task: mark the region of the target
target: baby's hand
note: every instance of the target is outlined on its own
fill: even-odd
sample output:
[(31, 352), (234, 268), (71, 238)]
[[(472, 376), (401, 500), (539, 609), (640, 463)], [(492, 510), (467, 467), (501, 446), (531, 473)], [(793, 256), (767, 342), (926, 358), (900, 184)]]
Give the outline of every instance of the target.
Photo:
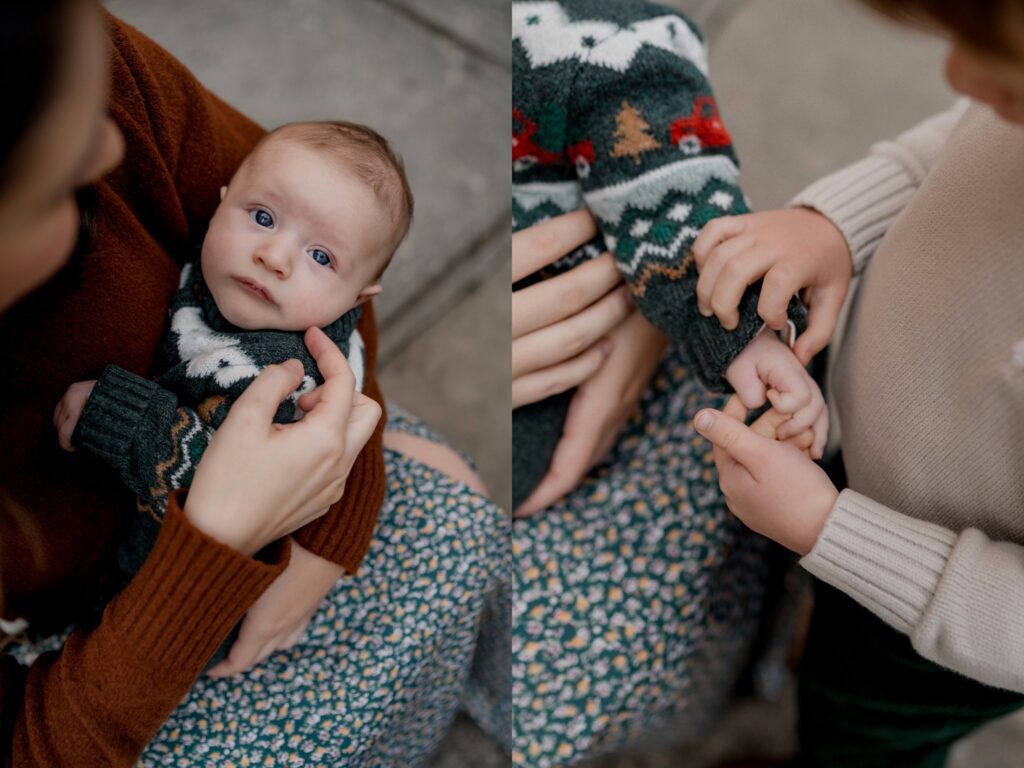
[(744, 406), (749, 410), (761, 407), (768, 399), (777, 412), (790, 415), (790, 419), (778, 426), (777, 438), (784, 441), (798, 436), (808, 429), (813, 430), (813, 440), (809, 448), (809, 455), (816, 460), (822, 458), (827, 440), (828, 416), (826, 404), (819, 388), (790, 349), (770, 329), (764, 329), (733, 361), (726, 370), (725, 376)]
[(96, 383), (96, 379), (74, 383), (68, 389), (56, 407), (53, 416), (53, 423), (58, 431), (58, 441), (62, 448), (68, 451), (74, 451), (71, 439), (85, 405)]

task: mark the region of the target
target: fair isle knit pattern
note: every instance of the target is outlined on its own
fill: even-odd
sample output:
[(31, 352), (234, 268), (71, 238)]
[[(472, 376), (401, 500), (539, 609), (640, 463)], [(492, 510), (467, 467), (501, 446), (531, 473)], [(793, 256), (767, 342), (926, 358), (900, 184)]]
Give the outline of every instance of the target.
[[(213, 433), (223, 421), (233, 403), (265, 367), (294, 357), (304, 365), (305, 373), (301, 384), (279, 407), (274, 421), (285, 424), (301, 416), (296, 400), (324, 381), (303, 341), (303, 333), (269, 330), (247, 331), (232, 325), (220, 314), (196, 261), (186, 265), (170, 305), (170, 327), (156, 366), (163, 372), (153, 381), (115, 366), (108, 366), (95, 385), (74, 433), (72, 442), (116, 469), (125, 483), (138, 496), (140, 512), (118, 557), (121, 573), (129, 577), (139, 568), (155, 542), (171, 490), (188, 486)], [(357, 306), (323, 330), (347, 357), (361, 391), (364, 378), (363, 342), (356, 328), (361, 311)]]
[[(607, 248), (611, 250), (641, 312), (662, 331), (684, 343), (704, 384), (716, 390), (728, 389), (723, 372), (763, 325), (756, 312), (759, 285), (748, 290), (741, 302), (741, 325), (733, 332), (724, 330), (716, 318), (703, 318), (697, 310), (695, 288), (698, 275), (689, 249), (703, 225), (719, 216), (746, 213), (748, 206), (738, 184), (739, 168), (728, 132), (722, 124), (708, 83), (705, 47), (694, 25), (668, 8), (636, 0), (516, 0), (513, 4), (513, 226), (516, 231), (585, 205), (597, 219), (602, 239), (555, 263), (543, 276), (563, 271)], [(805, 328), (805, 310), (794, 300), (789, 311), (799, 330)]]

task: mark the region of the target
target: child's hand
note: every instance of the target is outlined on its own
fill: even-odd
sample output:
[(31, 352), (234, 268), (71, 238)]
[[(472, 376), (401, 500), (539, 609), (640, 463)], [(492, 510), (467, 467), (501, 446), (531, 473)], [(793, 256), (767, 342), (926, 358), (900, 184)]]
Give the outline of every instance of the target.
[(732, 397), (723, 412), (707, 409), (700, 411), (695, 418), (696, 429), (713, 444), (720, 485), (730, 510), (751, 529), (772, 539), (802, 556), (813, 548), (836, 502), (838, 491), (822, 469), (794, 447), (771, 439), (772, 423), (779, 417), (770, 410), (749, 427), (743, 424), (745, 412), (738, 398)]
[(96, 379), (73, 383), (54, 409), (53, 422), (58, 431), (58, 440), (61, 447), (68, 451), (74, 451), (71, 439), (85, 405), (96, 383)]
[(291, 648), (302, 639), (308, 624), (326, 595), (342, 575), (343, 568), (304, 549), (292, 539), (291, 545), (291, 557), (286, 569), (256, 601), (245, 615), (240, 628), (239, 635), (226, 658), (207, 672), (212, 677), (228, 677), (245, 671), (264, 660), (274, 651)]
[(852, 276), (852, 260), (844, 236), (827, 218), (809, 208), (794, 208), (713, 219), (705, 226), (694, 242), (692, 248), (696, 265), (700, 273), (696, 289), (699, 309), (706, 316), (717, 315), (724, 328), (734, 328), (738, 322), (738, 304), (747, 287), (764, 277), (757, 312), (772, 329), (781, 330), (786, 324), (788, 302), (798, 292), (806, 288), (803, 298), (809, 309), (809, 326), (796, 342), (794, 353), (805, 364), (827, 344), (834, 330)]
[(749, 410), (761, 407), (767, 399), (776, 410), (792, 417), (778, 427), (778, 439), (783, 440), (794, 437), (808, 429), (813, 430), (813, 441), (810, 447), (810, 456), (818, 460), (822, 457), (827, 440), (828, 412), (820, 389), (788, 347), (769, 330), (765, 329), (736, 357), (726, 370), (725, 377), (744, 406)]

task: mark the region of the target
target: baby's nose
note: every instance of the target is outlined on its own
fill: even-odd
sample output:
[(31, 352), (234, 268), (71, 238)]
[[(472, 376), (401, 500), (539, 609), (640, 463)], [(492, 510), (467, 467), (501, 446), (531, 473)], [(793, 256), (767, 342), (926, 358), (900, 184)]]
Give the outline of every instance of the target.
[(274, 238), (263, 243), (254, 251), (254, 259), (257, 263), (261, 263), (265, 268), (275, 273), (280, 277), (286, 277), (290, 273), (291, 261), (289, 250), (284, 243)]

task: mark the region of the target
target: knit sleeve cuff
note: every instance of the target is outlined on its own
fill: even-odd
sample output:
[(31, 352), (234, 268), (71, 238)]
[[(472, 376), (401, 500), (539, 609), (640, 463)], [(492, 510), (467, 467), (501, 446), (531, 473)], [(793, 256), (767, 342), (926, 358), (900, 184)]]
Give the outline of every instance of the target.
[(287, 537), (263, 549), (257, 559), (246, 556), (206, 535), (190, 523), (182, 510), (187, 492), (180, 488), (170, 495), (164, 522), (151, 554), (127, 587), (110, 603), (103, 617), (103, 624), (117, 627), (118, 643), (140, 657), (150, 659), (161, 669), (180, 670), (183, 675), (195, 677), (251, 605), (287, 567), (290, 551)]
[[(760, 283), (754, 288), (749, 288), (741, 299), (739, 310), (739, 322), (736, 329), (728, 331), (722, 328), (719, 318), (714, 316), (708, 318), (698, 314), (694, 318), (687, 338), (689, 355), (704, 385), (712, 391), (732, 393), (732, 389), (725, 377), (728, 367), (742, 351), (765, 327), (765, 322), (758, 316), (757, 309), (760, 293)], [(807, 329), (807, 311), (802, 302), (795, 297), (791, 301), (787, 311), (798, 335)]]
[(87, 450), (115, 467), (119, 467), (129, 453), (139, 426), (149, 407), (154, 395), (161, 389), (156, 383), (116, 366), (111, 365), (105, 369), (91, 392), (72, 437), (73, 444)]
[(920, 182), (907, 166), (889, 157), (881, 156), (870, 156), (821, 179), (800, 192), (788, 205), (812, 208), (828, 218), (844, 235), (851, 254), (854, 274), (859, 274), (864, 268), (895, 219), (913, 196)]
[(956, 541), (956, 534), (948, 529), (903, 515), (847, 488), (841, 493), (813, 549), (800, 562), (809, 572), (846, 593), (898, 630), (909, 634), (920, 621), (937, 588)]

